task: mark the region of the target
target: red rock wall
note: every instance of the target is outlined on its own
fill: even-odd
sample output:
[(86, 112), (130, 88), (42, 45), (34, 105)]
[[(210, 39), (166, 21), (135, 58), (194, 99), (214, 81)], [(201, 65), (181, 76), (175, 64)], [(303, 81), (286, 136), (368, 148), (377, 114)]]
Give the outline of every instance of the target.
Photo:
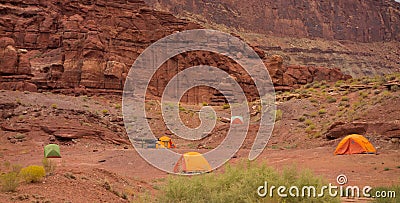
[(236, 0), (216, 0), (212, 1), (194, 0), (146, 0), (153, 2), (153, 4), (168, 10), (176, 14), (182, 14), (186, 12), (201, 16), (207, 21), (253, 32), (269, 35), (293, 37), (303, 37), (307, 38), (314, 37), (329, 39), (348, 40), (363, 42), (385, 41), (392, 40), (400, 41), (400, 4), (392, 0), (339, 0), (335, 1), (303, 0), (292, 1), (284, 0), (248, 0), (244, 1)]
[[(69, 93), (84, 93), (89, 91), (111, 93), (120, 92), (123, 87), (124, 81), (130, 67), (139, 54), (150, 44), (163, 37), (177, 31), (200, 28), (197, 24), (175, 18), (172, 14), (151, 10), (140, 0), (116, 1), (108, 2), (103, 0), (89, 1), (62, 1), (14, 0), (0, 3), (0, 88), (4, 89), (37, 91), (48, 90)], [(213, 65), (225, 70), (236, 78), (250, 99), (254, 99), (257, 93), (253, 83), (240, 67), (229, 59), (215, 54), (200, 52), (179, 55), (167, 62), (157, 74), (156, 79), (151, 83), (150, 90), (151, 96), (160, 96), (167, 82), (179, 71), (194, 65)], [(336, 80), (346, 78), (338, 70), (334, 69), (303, 67), (283, 67), (279, 57), (269, 61), (265, 59), (275, 84), (285, 90), (316, 80)], [(184, 101), (195, 103), (202, 102), (220, 102), (224, 100), (215, 90), (207, 88), (198, 88), (186, 94)], [(264, 57), (263, 52), (256, 49), (260, 56)]]

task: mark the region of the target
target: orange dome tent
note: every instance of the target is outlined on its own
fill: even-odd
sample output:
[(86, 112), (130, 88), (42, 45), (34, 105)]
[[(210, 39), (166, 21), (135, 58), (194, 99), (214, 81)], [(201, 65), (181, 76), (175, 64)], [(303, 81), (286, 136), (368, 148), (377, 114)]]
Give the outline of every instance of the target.
[(376, 149), (374, 147), (366, 138), (361, 135), (355, 134), (351, 134), (342, 139), (342, 140), (338, 145), (334, 153), (336, 155), (351, 154), (372, 153), (376, 153)]
[(189, 152), (182, 155), (174, 167), (174, 172), (177, 173), (184, 173), (188, 174), (210, 172), (212, 169), (210, 165), (203, 155), (197, 152)]

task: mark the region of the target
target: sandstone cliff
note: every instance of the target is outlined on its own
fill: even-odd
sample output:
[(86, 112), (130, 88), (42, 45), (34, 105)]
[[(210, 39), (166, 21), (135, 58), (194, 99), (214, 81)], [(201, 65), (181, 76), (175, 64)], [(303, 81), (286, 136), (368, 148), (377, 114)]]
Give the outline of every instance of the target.
[(347, 40), (352, 40), (362, 42), (400, 40), (400, 4), (392, 0), (366, 0), (362, 1), (354, 0), (325, 1), (309, 0), (300, 1), (252, 0), (243, 1), (237, 0), (218, 0), (214, 1), (192, 0), (176, 1), (178, 0), (147, 0), (153, 5), (159, 5), (160, 8), (167, 9), (173, 13), (182, 15), (186, 12), (202, 16), (204, 20), (251, 32), (282, 37), (302, 37), (311, 38), (315, 37), (328, 39)]
[[(91, 1), (61, 1), (16, 0), (12, 1), (0, 1), (0, 87), (4, 89), (36, 91), (52, 91), (66, 93), (120, 93), (130, 66), (141, 52), (153, 42), (177, 31), (200, 28), (200, 25), (184, 20), (179, 19), (167, 12), (157, 11), (147, 7), (144, 2), (137, 0), (108, 2), (103, 0)], [(236, 78), (250, 98), (254, 97), (256, 92), (253, 84), (246, 75), (242, 73), (240, 67), (228, 59), (214, 54), (200, 52), (196, 53), (183, 54), (173, 58), (164, 65), (151, 85), (150, 92), (153, 96), (160, 96), (167, 81), (180, 70), (195, 65), (214, 65), (225, 70)], [(275, 84), (285, 90), (291, 89), (297, 85), (318, 80), (336, 80), (349, 78), (336, 69), (315, 68), (305, 67), (286, 68), (280, 63), (271, 65), (265, 57), (266, 65), (270, 64), (271, 73)], [(209, 88), (199, 91), (189, 92), (186, 101), (195, 102), (213, 100), (213, 96), (215, 101), (221, 101), (217, 93)], [(260, 56), (264, 58), (264, 51), (257, 50)]]

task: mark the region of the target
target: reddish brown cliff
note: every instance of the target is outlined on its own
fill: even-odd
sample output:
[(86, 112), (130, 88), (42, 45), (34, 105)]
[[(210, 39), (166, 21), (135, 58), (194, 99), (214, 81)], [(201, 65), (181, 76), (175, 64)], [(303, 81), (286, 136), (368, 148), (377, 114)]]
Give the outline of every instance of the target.
[[(153, 42), (177, 31), (200, 28), (198, 24), (176, 18), (168, 13), (153, 10), (146, 6), (144, 2), (138, 0), (105, 2), (101, 0), (93, 1), (58, 1), (17, 0), (9, 2), (1, 2), (0, 7), (0, 82), (1, 88), (6, 89), (36, 91), (48, 90), (66, 93), (105, 92), (109, 93), (121, 91), (129, 68), (140, 53)], [(179, 70), (195, 65), (213, 65), (225, 70), (236, 78), (250, 98), (254, 98), (256, 93), (254, 85), (240, 67), (227, 58), (214, 54), (199, 52), (179, 55), (167, 62), (157, 74), (157, 82), (151, 83), (150, 93), (155, 96), (160, 96), (165, 85)], [(285, 68), (280, 64), (265, 61), (271, 68), (271, 73), (275, 84), (284, 89), (289, 89), (297, 85), (316, 80), (337, 80), (347, 77), (335, 69), (315, 68), (305, 67)], [(214, 90), (203, 89), (189, 92), (185, 101), (198, 102), (214, 100), (222, 101)], [(264, 58), (263, 51), (257, 50), (260, 56)]]
[(200, 15), (202, 19), (210, 22), (224, 25), (249, 32), (271, 35), (282, 37), (304, 37), (309, 38), (316, 37), (328, 39), (347, 40), (352, 40), (362, 42), (366, 42), (396, 40), (400, 41), (400, 4), (392, 0), (366, 0), (362, 1), (356, 0), (323, 1), (313, 0), (296, 1), (274, 0), (249, 0), (245, 1), (235, 0), (218, 0), (214, 1), (192, 0), (176, 1), (178, 0), (147, 0), (153, 5), (158, 5), (159, 8), (167, 9), (176, 14), (182, 15), (186, 12), (196, 15)]

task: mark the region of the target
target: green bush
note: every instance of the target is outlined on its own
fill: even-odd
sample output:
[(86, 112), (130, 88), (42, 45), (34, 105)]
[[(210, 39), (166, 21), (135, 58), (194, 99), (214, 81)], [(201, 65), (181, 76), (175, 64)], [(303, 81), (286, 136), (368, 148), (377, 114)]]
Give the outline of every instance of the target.
[(375, 195), (378, 190), (382, 195), (382, 193), (384, 190), (387, 196), (389, 191), (392, 192), (390, 193), (395, 192), (396, 197), (395, 198), (391, 197), (393, 198), (386, 197), (388, 198), (376, 198), (372, 201), (375, 203), (398, 203), (400, 198), (398, 197), (400, 193), (400, 185), (393, 185), (395, 186), (385, 187), (379, 187), (373, 188), (371, 192), (370, 191), (370, 195)]
[(300, 116), (302, 117), (298, 118), (299, 123), (300, 122), (304, 122), (306, 119), (306, 117), (304, 116)]
[(314, 186), (319, 192), (322, 187), (328, 184), (322, 178), (314, 175), (308, 170), (299, 171), (296, 167), (286, 168), (280, 173), (264, 164), (260, 165), (252, 162), (243, 162), (233, 166), (227, 165), (224, 173), (210, 173), (191, 177), (181, 176), (171, 176), (167, 179), (167, 183), (161, 188), (161, 193), (157, 200), (160, 202), (179, 202), (183, 203), (188, 202), (194, 203), (217, 202), (282, 202), (290, 203), (305, 202), (339, 202), (340, 198), (333, 198), (327, 195), (323, 197), (291, 197), (289, 194), (288, 197), (279, 197), (275, 190), (272, 197), (268, 194), (264, 197), (260, 197), (257, 193), (258, 188), (268, 182), (268, 187), (274, 186), (278, 187), (283, 185), (287, 188), (294, 186), (301, 188), (304, 186)]
[(21, 169), (21, 170), (19, 174), (22, 179), (29, 183), (34, 182), (39, 182), (46, 174), (45, 170), (43, 166), (32, 165), (27, 167)]
[(19, 182), (18, 173), (13, 171), (11, 172), (5, 173), (0, 176), (1, 190), (5, 192), (12, 192), (16, 191), (17, 187), (19, 186)]

